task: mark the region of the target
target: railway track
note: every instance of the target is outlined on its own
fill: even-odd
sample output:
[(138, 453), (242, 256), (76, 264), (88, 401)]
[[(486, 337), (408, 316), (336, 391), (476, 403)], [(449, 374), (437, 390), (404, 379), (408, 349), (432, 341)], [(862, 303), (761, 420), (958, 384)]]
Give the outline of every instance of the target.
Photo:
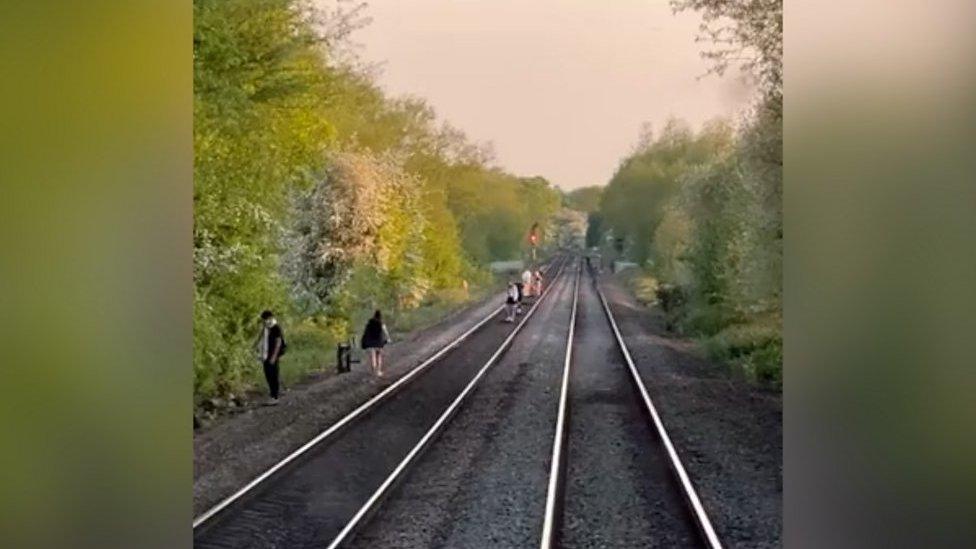
[(340, 547), (376, 508), (401, 475), (445, 426), (485, 374), (507, 350), (561, 276), (567, 258), (560, 258), (546, 268), (548, 273), (554, 272), (543, 291), (514, 327), (495, 322), (503, 309), (499, 306), (474, 326), (377, 395), (300, 447), (237, 491), (193, 520), (194, 547)]
[[(544, 292), (512, 330), (495, 321), (501, 307), (381, 393), (193, 523), (196, 547), (328, 547), (521, 546), (560, 547), (722, 547), (711, 523), (631, 357), (609, 305), (592, 276), (585, 276), (581, 261), (557, 260)], [(512, 355), (493, 381), (484, 381), (551, 293), (558, 296), (531, 331), (535, 347), (561, 345), (558, 370), (554, 358), (527, 363)], [(431, 489), (451, 466), (461, 467), (453, 482), (466, 486), (467, 497), (459, 499), (459, 486)], [(446, 431), (455, 433), (435, 446), (436, 459), (421, 456)], [(537, 379), (525, 379), (522, 366), (537, 366)], [(508, 522), (520, 522), (507, 537), (496, 535)], [(467, 416), (458, 427), (450, 424), (461, 409)], [(518, 423), (522, 431), (499, 428), (505, 421)], [(405, 530), (425, 530), (424, 535), (411, 537)], [(516, 398), (503, 395), (512, 391), (530, 393)], [(429, 534), (446, 524), (449, 533)], [(490, 459), (468, 458), (468, 464), (459, 452)], [(552, 440), (548, 460), (544, 439)], [(379, 509), (394, 491), (394, 501)], [(473, 449), (465, 440), (480, 440)], [(466, 505), (478, 512), (458, 511)], [(415, 493), (402, 495), (409, 486)]]
[(561, 383), (546, 504), (540, 543), (542, 549), (557, 547), (702, 547), (721, 549), (722, 545), (642, 380), (618, 328), (611, 307), (590, 273), (591, 284), (576, 284)]
[(581, 265), (555, 291), (559, 305), (552, 304), (497, 368), (435, 445), (406, 477), (375, 518), (362, 528), (349, 546), (357, 548), (472, 547), (722, 547), (648, 394), (620, 334), (608, 303), (595, 283), (585, 284)]

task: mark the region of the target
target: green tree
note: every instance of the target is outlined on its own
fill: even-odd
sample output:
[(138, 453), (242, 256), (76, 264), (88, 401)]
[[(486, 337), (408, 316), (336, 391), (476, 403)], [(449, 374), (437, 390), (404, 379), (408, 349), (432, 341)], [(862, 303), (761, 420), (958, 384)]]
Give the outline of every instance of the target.
[(436, 296), (438, 291), (460, 289), (465, 281), (487, 280), (486, 262), (518, 257), (528, 227), (535, 221), (545, 226), (560, 206), (560, 194), (542, 178), (520, 178), (492, 166), (491, 146), (470, 140), (462, 132), (438, 119), (433, 109), (418, 97), (389, 98), (351, 52), (348, 34), (365, 23), (362, 2), (342, 3), (332, 11), (317, 11), (305, 0), (194, 0), (194, 359), (196, 397), (241, 391), (255, 380), (258, 367), (248, 351), (257, 330), (256, 316), (264, 307), (273, 309), (292, 325), (316, 332), (306, 339), (322, 345), (326, 331), (340, 338), (373, 306), (405, 312)]
[(703, 21), (700, 27), (699, 41), (712, 44), (712, 49), (702, 52), (702, 56), (712, 63), (711, 70), (721, 76), (731, 65), (738, 65), (744, 70), (756, 76), (765, 96), (782, 99), (783, 18), (782, 0), (671, 0), (672, 10), (677, 11), (694, 10), (702, 13)]
[(682, 175), (692, 167), (706, 162), (715, 155), (732, 146), (733, 132), (729, 123), (719, 120), (708, 124), (697, 136), (682, 122), (672, 118), (664, 127), (659, 137), (648, 141), (623, 161), (604, 191), (600, 208), (603, 230), (612, 231), (615, 238), (623, 238), (627, 245), (628, 255), (642, 265), (652, 258), (653, 236), (664, 216), (667, 205), (677, 193)]
[(227, 392), (241, 388), (254, 364), (247, 352), (257, 313), (265, 307), (280, 309), (287, 305), (284, 285), (278, 275), (278, 239), (290, 189), (309, 185), (308, 171), (321, 163), (321, 154), (334, 137), (334, 128), (319, 114), (318, 91), (328, 82), (316, 38), (309, 30), (306, 14), (295, 8), (295, 3), (283, 0), (195, 0), (194, 5), (194, 305), (194, 355), (195, 387), (198, 393)]
[(575, 189), (569, 192), (564, 195), (564, 206), (589, 214), (599, 209), (604, 187), (595, 185)]

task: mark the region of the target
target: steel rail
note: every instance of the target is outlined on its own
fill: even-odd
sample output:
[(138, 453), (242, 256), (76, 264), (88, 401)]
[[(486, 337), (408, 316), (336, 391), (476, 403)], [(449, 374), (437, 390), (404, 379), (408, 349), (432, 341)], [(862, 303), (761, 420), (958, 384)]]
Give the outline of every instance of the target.
[[(393, 395), (420, 375), (447, 353), (455, 348), (504, 310), (504, 306), (499, 306), (466, 331), (415, 367), (381, 392), (374, 396), (266, 470), (236, 491), (193, 519), (192, 526), (194, 530), (229, 507), (270, 477), (317, 445), (334, 436), (350, 424)], [(546, 265), (544, 269), (547, 273), (558, 262), (560, 272), (565, 261), (560, 257), (558, 260)]]
[(565, 459), (564, 449), (568, 411), (569, 388), (572, 357), (572, 348), (575, 332), (576, 317), (578, 301), (580, 276), (582, 269), (582, 262), (578, 266), (574, 286), (573, 300), (566, 346), (554, 439), (546, 501), (542, 536), (540, 545), (541, 549), (550, 549), (555, 542), (555, 536), (558, 519), (559, 503)]
[(594, 284), (613, 332), (619, 348), (627, 364), (632, 380), (636, 385), (661, 441), (666, 450), (672, 470), (676, 475), (682, 488), (682, 492), (696, 519), (696, 523), (708, 546), (712, 549), (721, 549), (722, 545), (670, 438), (642, 380), (619, 329), (610, 307), (602, 291), (598, 285)]
[(336, 549), (351, 538), (358, 527), (362, 525), (366, 517), (378, 507), (387, 492), (434, 438), (447, 424), (487, 372), (510, 346), (514, 339), (532, 316), (549, 292), (555, 286), (563, 268), (561, 264), (558, 271), (517, 325), (475, 375), (418, 442), (388, 476), (327, 547), (331, 549)]

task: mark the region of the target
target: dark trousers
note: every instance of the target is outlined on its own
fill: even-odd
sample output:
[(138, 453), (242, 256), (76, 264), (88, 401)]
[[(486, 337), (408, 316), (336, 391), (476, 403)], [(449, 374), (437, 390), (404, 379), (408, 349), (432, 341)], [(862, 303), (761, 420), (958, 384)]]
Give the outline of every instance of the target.
[(267, 361), (264, 361), (263, 366), (266, 379), (268, 384), (271, 397), (277, 399), (279, 394), (279, 367), (277, 363), (271, 363)]

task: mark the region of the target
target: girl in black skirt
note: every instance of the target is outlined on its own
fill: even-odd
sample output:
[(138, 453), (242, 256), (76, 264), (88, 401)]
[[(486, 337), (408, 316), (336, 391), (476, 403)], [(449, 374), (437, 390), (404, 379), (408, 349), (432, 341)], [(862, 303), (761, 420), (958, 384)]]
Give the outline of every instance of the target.
[(382, 364), (382, 348), (391, 341), (387, 328), (382, 321), (382, 316), (380, 311), (376, 310), (373, 316), (366, 324), (362, 338), (361, 345), (363, 349), (369, 351), (372, 372), (379, 377), (383, 377)]

